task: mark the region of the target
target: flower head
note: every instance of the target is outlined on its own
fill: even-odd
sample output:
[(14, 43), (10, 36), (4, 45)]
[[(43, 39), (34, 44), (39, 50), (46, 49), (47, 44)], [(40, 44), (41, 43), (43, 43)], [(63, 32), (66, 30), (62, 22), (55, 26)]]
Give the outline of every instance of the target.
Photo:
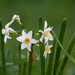
[(11, 28), (9, 28), (9, 24), (8, 23), (5, 27), (5, 29), (2, 29), (2, 34), (5, 34), (4, 41), (6, 44), (7, 40), (7, 39), (11, 39), (10, 35), (9, 37), (9, 33), (10, 29), (11, 31), (15, 31)]
[(51, 31), (53, 27), (48, 27), (47, 29), (47, 22), (45, 21), (44, 27), (44, 31), (40, 30), (38, 31), (42, 33), (42, 35), (40, 39), (41, 43), (43, 41), (43, 37), (45, 39), (45, 43), (49, 42), (47, 41), (49, 40), (53, 40), (53, 38), (50, 32)]
[(51, 53), (50, 48), (54, 45), (49, 45), (47, 44), (45, 48), (45, 50), (43, 56), (46, 58), (48, 52), (50, 54)]
[(38, 42), (38, 41), (32, 38), (32, 31), (29, 31), (27, 35), (27, 33), (25, 33), (24, 29), (22, 32), (22, 36), (17, 37), (16, 39), (20, 42), (22, 42), (21, 47), (22, 50), (25, 48), (29, 49), (27, 50), (31, 52), (31, 44), (34, 44)]
[(22, 24), (20, 21), (19, 15), (14, 14), (13, 19), (12, 17), (13, 22), (15, 19), (21, 26)]

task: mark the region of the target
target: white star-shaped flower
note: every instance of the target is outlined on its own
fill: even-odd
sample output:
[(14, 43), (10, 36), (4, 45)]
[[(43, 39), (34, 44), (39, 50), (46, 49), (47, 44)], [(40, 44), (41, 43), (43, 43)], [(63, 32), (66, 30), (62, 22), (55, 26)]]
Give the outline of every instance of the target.
[(45, 39), (45, 43), (49, 42), (47, 41), (49, 40), (53, 40), (53, 38), (51, 34), (50, 35), (50, 31), (51, 31), (53, 27), (48, 27), (47, 29), (47, 22), (45, 21), (44, 27), (44, 31), (40, 30), (38, 31), (42, 33), (42, 35), (40, 39), (41, 43), (43, 41), (43, 37)]
[(24, 29), (22, 32), (22, 36), (17, 37), (16, 39), (20, 42), (22, 42), (21, 47), (22, 50), (25, 48), (29, 49), (27, 50), (31, 52), (31, 44), (34, 44), (38, 42), (38, 41), (32, 38), (32, 31), (29, 31), (28, 34), (24, 32)]
[(9, 31), (15, 31), (11, 28), (9, 28), (9, 24), (8, 23), (5, 27), (5, 29), (2, 29), (2, 34), (5, 34), (4, 41), (6, 43), (7, 43), (7, 39), (11, 39), (11, 37), (9, 35)]
[(45, 48), (45, 50), (43, 56), (46, 58), (48, 52), (50, 55), (51, 51), (50, 48), (54, 45), (49, 45), (47, 44)]

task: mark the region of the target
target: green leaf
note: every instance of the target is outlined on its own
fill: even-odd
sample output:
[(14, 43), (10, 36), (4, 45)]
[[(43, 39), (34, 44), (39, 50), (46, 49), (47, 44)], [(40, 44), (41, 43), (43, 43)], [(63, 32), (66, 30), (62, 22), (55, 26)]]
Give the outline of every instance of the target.
[(61, 44), (53, 30), (52, 31), (52, 32), (54, 35), (58, 43), (64, 52), (71, 61), (75, 64), (75, 59), (66, 52), (66, 51)]
[[(40, 60), (41, 58), (40, 62), (41, 60), (41, 75), (45, 75), (45, 57), (44, 59), (43, 54), (45, 49), (44, 46), (44, 39), (42, 44), (40, 41), (39, 43), (40, 47), (39, 45), (40, 51)], [(39, 30), (43, 30), (44, 27), (43, 22), (41, 17), (39, 17)], [(39, 33), (39, 39), (41, 37), (41, 33)]]
[[(63, 41), (65, 30), (67, 22), (67, 18), (64, 18), (63, 22), (62, 23), (62, 24), (59, 35), (59, 40), (61, 44), (61, 46)], [(57, 44), (56, 54), (55, 67), (55, 72), (57, 70), (58, 62), (60, 57), (61, 49), (61, 48), (59, 44)]]
[[(59, 65), (57, 70), (56, 75), (62, 75), (62, 73), (64, 69), (68, 59), (68, 55), (67, 57), (66, 53), (63, 59)], [(67, 53), (70, 54), (71, 54), (72, 49), (75, 43), (75, 32), (71, 39), (69, 45), (67, 49)], [(72, 59), (75, 65), (75, 59), (72, 58)]]

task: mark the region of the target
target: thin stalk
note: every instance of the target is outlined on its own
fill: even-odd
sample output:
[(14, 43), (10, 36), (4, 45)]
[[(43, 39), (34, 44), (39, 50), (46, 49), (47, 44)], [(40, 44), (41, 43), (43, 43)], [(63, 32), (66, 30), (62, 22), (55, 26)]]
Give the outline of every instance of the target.
[[(64, 69), (68, 60), (68, 55), (67, 57), (66, 53), (63, 59), (57, 69), (56, 75), (62, 75)], [(67, 49), (67, 53), (70, 54), (71, 54), (72, 49), (75, 43), (75, 32), (71, 39)]]
[[(43, 43), (39, 42), (40, 47), (39, 45), (40, 49), (40, 55), (41, 67), (41, 75), (45, 75), (45, 58), (43, 57), (44, 49), (45, 51), (44, 44), (44, 40)], [(40, 16), (39, 21), (39, 30), (43, 30), (44, 26), (43, 28), (42, 18)], [(41, 33), (39, 33), (39, 39), (41, 37)]]
[[(19, 63), (21, 60), (21, 44), (19, 42)], [(19, 64), (19, 75), (21, 75), (21, 64)]]
[(31, 52), (29, 52), (29, 59), (27, 63), (27, 75), (31, 75), (31, 71), (32, 65), (32, 56), (33, 48), (33, 44), (31, 47)]
[[(62, 46), (64, 35), (67, 22), (67, 18), (63, 18), (65, 19), (63, 20), (62, 24), (59, 35), (59, 40)], [(58, 63), (60, 56), (61, 52), (61, 48), (59, 44), (57, 44), (56, 54), (55, 67), (55, 71), (56, 71), (58, 64)]]
[(53, 75), (54, 71), (54, 67), (55, 61), (56, 51), (55, 47), (56, 41), (54, 37), (53, 43), (53, 47), (51, 49), (51, 55), (49, 55), (49, 59), (47, 68), (46, 75)]
[(53, 30), (52, 31), (52, 32), (54, 35), (58, 43), (64, 52), (71, 61), (75, 64), (75, 59), (66, 52), (66, 51), (61, 44)]
[(2, 33), (2, 27), (1, 18), (0, 21), (0, 39), (1, 43), (0, 41), (1, 45), (1, 55), (2, 67), (3, 75), (6, 75), (6, 71), (5, 58), (5, 53), (4, 49), (5, 51), (4, 46), (4, 35)]
[(23, 65), (23, 74), (21, 75), (27, 75), (26, 69), (27, 65), (26, 61)]

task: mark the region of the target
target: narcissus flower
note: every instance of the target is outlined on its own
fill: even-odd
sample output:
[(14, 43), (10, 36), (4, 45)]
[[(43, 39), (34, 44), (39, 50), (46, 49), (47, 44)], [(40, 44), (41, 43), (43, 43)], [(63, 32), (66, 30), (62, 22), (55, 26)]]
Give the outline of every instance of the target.
[(45, 50), (43, 56), (46, 58), (48, 52), (50, 55), (51, 51), (50, 48), (54, 45), (49, 45), (47, 44), (45, 48)]
[(16, 20), (21, 26), (22, 24), (20, 21), (19, 15), (17, 15), (15, 14), (12, 19), (13, 21)]
[(8, 23), (5, 27), (5, 29), (2, 29), (2, 34), (5, 34), (4, 41), (6, 43), (7, 43), (7, 39), (11, 39), (11, 37), (9, 35), (9, 31), (15, 31), (11, 28), (9, 28), (10, 23), (9, 25)]
[(38, 42), (38, 41), (32, 38), (32, 31), (29, 31), (27, 35), (27, 33), (25, 33), (24, 29), (22, 32), (22, 36), (17, 37), (16, 39), (20, 42), (22, 42), (21, 47), (22, 51), (24, 48), (28, 48), (26, 49), (31, 52), (31, 44), (34, 44)]
[(38, 31), (42, 33), (42, 35), (40, 39), (41, 43), (43, 41), (43, 37), (45, 39), (45, 43), (49, 42), (47, 41), (49, 40), (53, 40), (53, 38), (50, 32), (51, 31), (53, 27), (48, 27), (47, 29), (47, 22), (45, 21), (44, 27), (44, 31), (40, 30)]

